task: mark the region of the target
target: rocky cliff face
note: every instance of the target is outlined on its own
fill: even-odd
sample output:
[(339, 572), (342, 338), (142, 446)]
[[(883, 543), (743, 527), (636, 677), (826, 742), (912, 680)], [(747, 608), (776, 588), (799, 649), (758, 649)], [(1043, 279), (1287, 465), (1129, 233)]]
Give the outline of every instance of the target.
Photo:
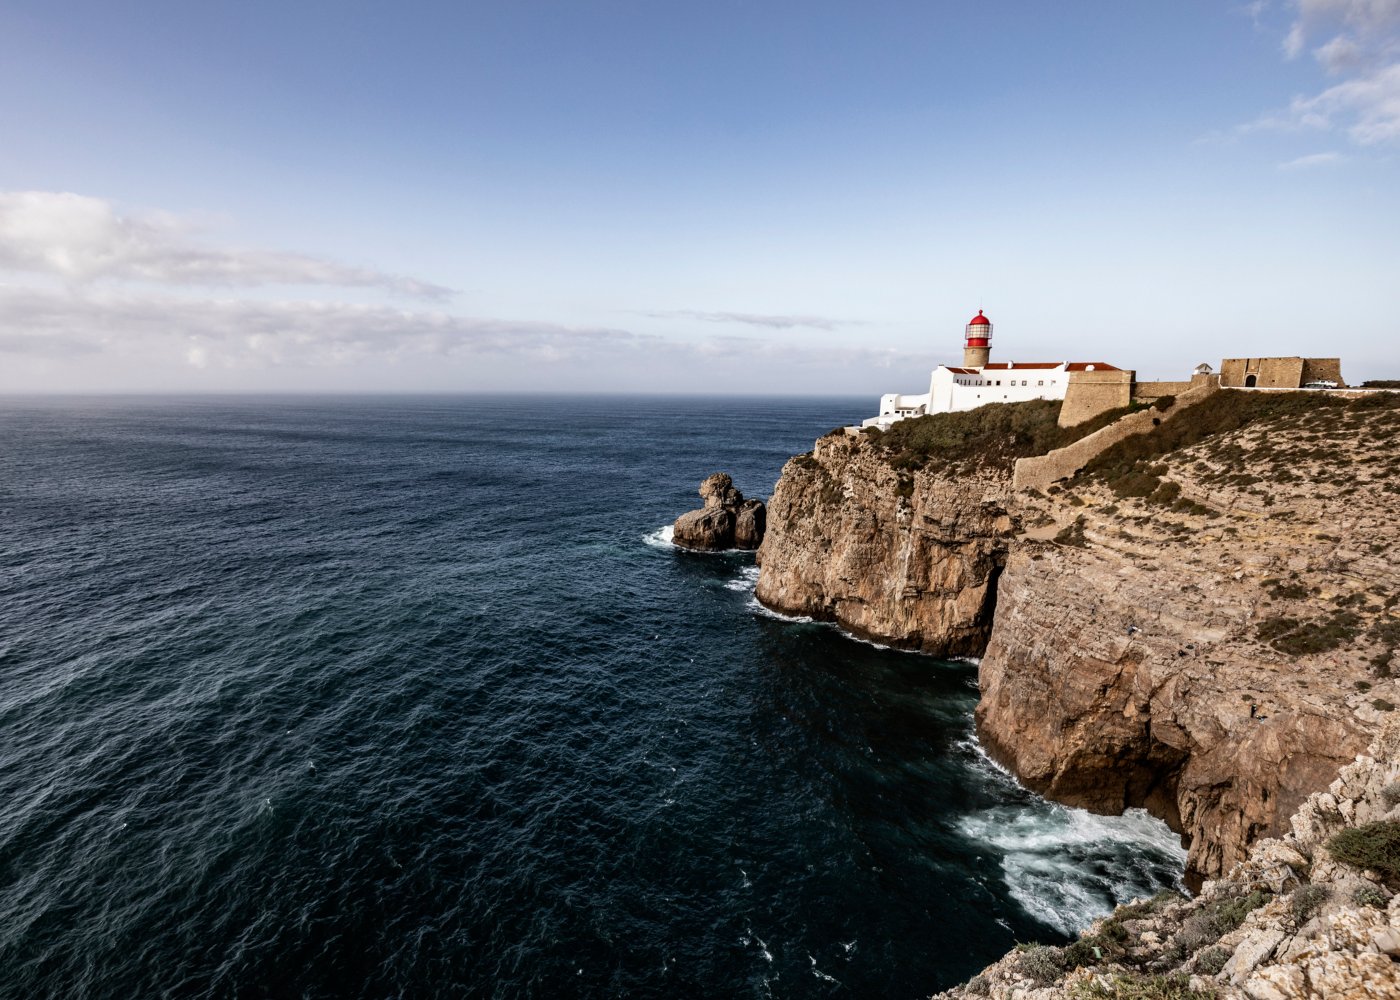
[(863, 435), (829, 434), (811, 453), (788, 462), (770, 504), (757, 597), (777, 611), (835, 622), (856, 634), (941, 656), (982, 655), (978, 730), (986, 748), (1031, 787), (1056, 799), (1110, 813), (1141, 804), (1185, 835), (1193, 879), (1216, 877), (1243, 857), (1252, 842), (1278, 834), (1286, 816), (1360, 750), (1400, 699), (1400, 658), (1400, 526), (1392, 512), (1400, 492), (1400, 406), (1380, 397), (1360, 406), (1322, 396), (1220, 392), (1146, 434), (1119, 443), (1075, 479), (1048, 492), (1014, 491), (1005, 463), (914, 472)]
[(1262, 421), (1161, 455), (1130, 456), (1049, 496), (1018, 495), (1011, 505), (1025, 522), (1042, 525), (1015, 541), (1000, 583), (995, 625), (981, 666), (978, 729), (984, 745), (1034, 789), (1059, 800), (1107, 812), (1142, 804), (1187, 837), (1191, 875), (1214, 878), (1241, 859), (1251, 842), (1278, 834), (1290, 813), (1359, 751), (1400, 698), (1390, 661), (1400, 635), (1395, 609), (1400, 592), (1400, 528), (1392, 515), (1398, 471), (1391, 442), (1400, 425), (1400, 410), (1335, 407)]
[(1078, 1000), (1119, 997), (1185, 1000), (1319, 1000), (1400, 997), (1400, 817), (1400, 719), (1388, 717), (1365, 754), (1345, 765), (1330, 786), (1304, 801), (1279, 839), (1260, 841), (1241, 862), (1190, 900), (1170, 894), (1120, 907), (1066, 948), (1031, 946), (1018, 949), (936, 1000)]
[(896, 470), (866, 437), (837, 432), (820, 439), (812, 453), (787, 462), (768, 507), (768, 531), (758, 554), (761, 571), (756, 593), (761, 603), (783, 613), (835, 622), (852, 633), (945, 657), (981, 655), (990, 631), (998, 579), (1014, 525), (1005, 507), (1010, 477), (1007, 471), (983, 470), (960, 476)]

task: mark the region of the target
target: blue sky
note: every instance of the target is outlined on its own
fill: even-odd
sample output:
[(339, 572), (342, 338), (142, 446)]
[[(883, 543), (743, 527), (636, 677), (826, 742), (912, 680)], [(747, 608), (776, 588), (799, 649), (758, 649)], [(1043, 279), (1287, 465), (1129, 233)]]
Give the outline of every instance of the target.
[(7, 2), (0, 22), (0, 390), (543, 390), (881, 393), (919, 390), (931, 365), (959, 357), (961, 325), (982, 306), (997, 324), (995, 356), (1002, 360), (1105, 360), (1163, 378), (1236, 354), (1341, 354), (1348, 378), (1400, 377), (1394, 343), (1400, 294), (1400, 0), (1145, 3), (513, 2), (490, 4)]

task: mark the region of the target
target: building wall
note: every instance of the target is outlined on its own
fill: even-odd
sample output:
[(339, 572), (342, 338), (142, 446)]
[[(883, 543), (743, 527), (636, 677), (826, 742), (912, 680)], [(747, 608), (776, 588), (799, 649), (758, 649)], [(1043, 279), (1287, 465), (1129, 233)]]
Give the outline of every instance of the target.
[[(990, 403), (1012, 403), (1043, 399), (1063, 399), (1068, 386), (1068, 373), (1058, 368), (1028, 369), (1017, 371), (991, 370), (972, 375), (955, 374), (945, 368), (936, 369), (931, 377), (929, 413), (965, 411)], [(960, 380), (982, 384), (960, 384)]]
[(1145, 402), (1150, 402), (1158, 398), (1169, 395), (1176, 396), (1188, 391), (1194, 384), (1190, 381), (1157, 381), (1153, 382), (1135, 382), (1132, 391), (1133, 399)]
[(1101, 370), (1097, 371), (1077, 371), (1068, 373), (1069, 380), (1058, 424), (1062, 427), (1074, 426), (1109, 410), (1129, 405), (1135, 374), (1132, 370)]
[(1274, 357), (1270, 358), (1246, 358), (1224, 359), (1221, 366), (1221, 387), (1226, 388), (1240, 388), (1249, 387), (1249, 377), (1254, 376), (1253, 388), (1299, 388), (1303, 383), (1304, 358), (1298, 357)]
[(1327, 380), (1334, 381), (1341, 387), (1347, 384), (1342, 377), (1339, 358), (1305, 358), (1304, 362), (1302, 379), (1304, 385), (1310, 382)]

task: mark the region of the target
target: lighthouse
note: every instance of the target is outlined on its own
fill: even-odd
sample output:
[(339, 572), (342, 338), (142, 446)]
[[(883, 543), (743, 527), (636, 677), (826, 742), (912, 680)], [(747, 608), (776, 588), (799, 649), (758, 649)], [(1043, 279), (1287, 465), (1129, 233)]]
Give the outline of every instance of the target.
[(992, 323), (980, 310), (965, 326), (964, 355), (961, 367), (940, 365), (931, 372), (928, 392), (919, 394), (887, 393), (881, 397), (879, 415), (864, 421), (862, 426), (886, 430), (897, 421), (927, 415), (969, 410), (992, 403), (1018, 403), (1036, 400), (1065, 400), (1059, 420), (1061, 426), (1069, 426), (1116, 406), (1128, 406), (1135, 373), (1101, 362), (1070, 362), (1058, 361), (1027, 363), (989, 362)]
[(978, 313), (965, 327), (965, 340), (963, 368), (982, 368), (988, 363), (992, 330), (992, 325), (980, 309)]

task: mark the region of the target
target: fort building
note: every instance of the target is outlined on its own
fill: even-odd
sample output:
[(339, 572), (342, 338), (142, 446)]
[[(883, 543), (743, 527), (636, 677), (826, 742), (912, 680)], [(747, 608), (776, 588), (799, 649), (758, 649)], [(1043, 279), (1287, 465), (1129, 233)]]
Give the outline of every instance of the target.
[(970, 410), (993, 402), (1021, 402), (1040, 399), (1064, 400), (1059, 423), (1066, 427), (1111, 409), (1127, 406), (1131, 400), (1135, 373), (1104, 362), (990, 362), (993, 326), (981, 309), (964, 329), (963, 364), (956, 367), (940, 365), (931, 372), (928, 392), (917, 394), (889, 393), (881, 397), (878, 415), (863, 421), (862, 426), (886, 429), (897, 421), (926, 414)]
[(1340, 358), (1271, 357), (1267, 358), (1228, 358), (1221, 361), (1220, 384), (1222, 388), (1267, 388), (1294, 389), (1323, 385), (1328, 388), (1339, 388), (1347, 386), (1341, 375)]

